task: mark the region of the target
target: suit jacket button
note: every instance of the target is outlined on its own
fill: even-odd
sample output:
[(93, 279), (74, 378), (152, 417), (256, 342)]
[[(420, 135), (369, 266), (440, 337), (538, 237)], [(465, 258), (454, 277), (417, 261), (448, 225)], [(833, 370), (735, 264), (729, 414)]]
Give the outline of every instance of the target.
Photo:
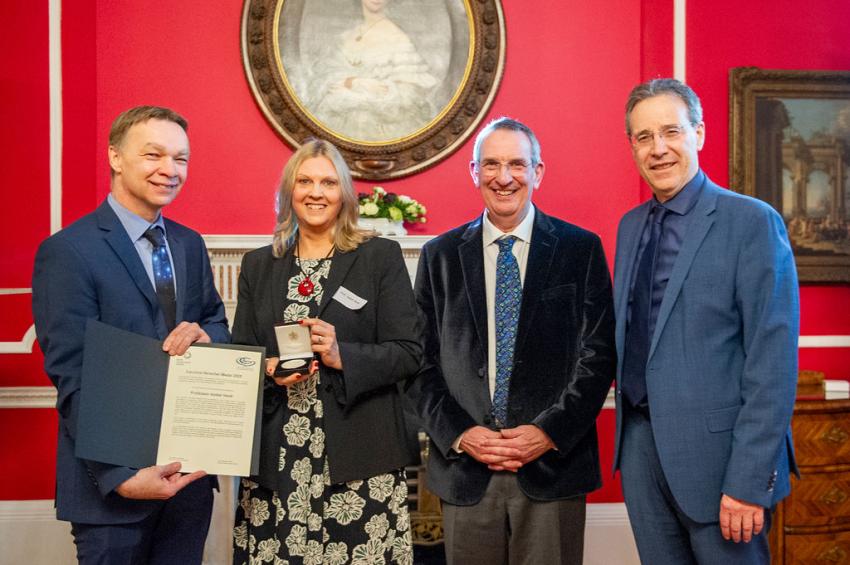
[(483, 378), (485, 374), (485, 370), (483, 367), (478, 369), (478, 376), (481, 378)]
[(333, 391), (333, 387), (331, 384), (327, 384), (325, 387), (326, 392), (330, 393)]
[(492, 419), (490, 415), (485, 415), (482, 420), (485, 425), (489, 425), (492, 423)]

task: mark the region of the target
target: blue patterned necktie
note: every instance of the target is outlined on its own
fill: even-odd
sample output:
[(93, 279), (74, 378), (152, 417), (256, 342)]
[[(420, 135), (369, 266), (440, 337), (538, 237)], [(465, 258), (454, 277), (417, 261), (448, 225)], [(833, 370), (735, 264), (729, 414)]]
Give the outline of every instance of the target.
[(650, 237), (641, 256), (632, 291), (630, 320), (627, 328), (625, 350), (621, 382), (621, 391), (632, 406), (642, 405), (647, 398), (646, 367), (652, 337), (649, 332), (651, 324), (652, 300), (655, 266), (659, 242), (667, 209), (660, 205), (656, 205), (653, 210), (650, 229)]
[(159, 303), (165, 318), (166, 325), (169, 332), (176, 326), (176, 299), (174, 285), (174, 278), (162, 228), (158, 226), (152, 226), (142, 235), (153, 245), (152, 262), (156, 291)]
[(493, 400), (493, 414), (497, 427), (507, 426), (507, 411), (509, 384), (513, 365), (514, 352), (522, 293), (520, 274), (518, 263), (512, 251), (513, 246), (517, 238), (512, 235), (496, 241), (499, 246), (496, 270), (495, 314), (496, 354), (496, 379)]

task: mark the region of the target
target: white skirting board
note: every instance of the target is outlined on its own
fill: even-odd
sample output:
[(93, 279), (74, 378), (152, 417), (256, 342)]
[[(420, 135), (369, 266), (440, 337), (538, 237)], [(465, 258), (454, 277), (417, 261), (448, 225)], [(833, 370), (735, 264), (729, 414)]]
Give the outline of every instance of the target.
[[(70, 532), (70, 524), (56, 520), (52, 500), (30, 501), (0, 501), (0, 565), (27, 563), (34, 565), (72, 565), (76, 563), (74, 547)], [(585, 540), (585, 565), (608, 565), (615, 563), (622, 565), (635, 565), (639, 563), (625, 508), (622, 503), (588, 504)], [(205, 564), (212, 565), (230, 565), (230, 541), (219, 539), (208, 539)], [(217, 537), (227, 536), (219, 527)]]

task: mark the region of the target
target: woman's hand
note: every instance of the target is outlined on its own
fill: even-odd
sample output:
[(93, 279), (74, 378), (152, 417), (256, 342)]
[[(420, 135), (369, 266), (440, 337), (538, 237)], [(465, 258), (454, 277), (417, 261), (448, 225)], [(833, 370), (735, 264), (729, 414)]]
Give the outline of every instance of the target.
[(321, 360), (324, 365), (341, 371), (343, 369), (334, 326), (317, 318), (305, 318), (298, 323), (308, 326), (311, 331), (311, 337), (312, 351), (320, 355)]
[(299, 373), (293, 373), (283, 377), (274, 376), (274, 372), (279, 362), (279, 357), (272, 357), (267, 358), (266, 375), (274, 381), (278, 385), (288, 387), (299, 382), (303, 382), (318, 371), (318, 361), (314, 360), (311, 363), (309, 373), (305, 374)]

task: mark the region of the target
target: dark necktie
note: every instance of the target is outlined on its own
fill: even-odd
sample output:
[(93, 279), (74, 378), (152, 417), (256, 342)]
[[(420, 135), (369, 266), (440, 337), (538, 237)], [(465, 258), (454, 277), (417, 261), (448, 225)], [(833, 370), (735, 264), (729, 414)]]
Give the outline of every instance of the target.
[(165, 318), (165, 322), (169, 332), (176, 326), (176, 301), (174, 285), (174, 278), (162, 228), (158, 226), (153, 226), (142, 235), (153, 245), (152, 262), (156, 291), (159, 303)]
[(638, 406), (644, 403), (647, 397), (646, 376), (646, 366), (652, 337), (649, 332), (652, 303), (653, 282), (658, 245), (662, 231), (662, 224), (667, 211), (663, 206), (655, 205), (653, 211), (651, 220), (650, 237), (642, 254), (636, 275), (632, 292), (630, 319), (627, 330), (621, 384), (621, 391), (632, 406)]
[(522, 291), (519, 267), (516, 259), (512, 252), (512, 248), (517, 238), (513, 235), (496, 241), (500, 250), (497, 257), (495, 305), (496, 363), (496, 379), (493, 400), (493, 414), (497, 426), (502, 427), (506, 425), (509, 384), (512, 370)]

